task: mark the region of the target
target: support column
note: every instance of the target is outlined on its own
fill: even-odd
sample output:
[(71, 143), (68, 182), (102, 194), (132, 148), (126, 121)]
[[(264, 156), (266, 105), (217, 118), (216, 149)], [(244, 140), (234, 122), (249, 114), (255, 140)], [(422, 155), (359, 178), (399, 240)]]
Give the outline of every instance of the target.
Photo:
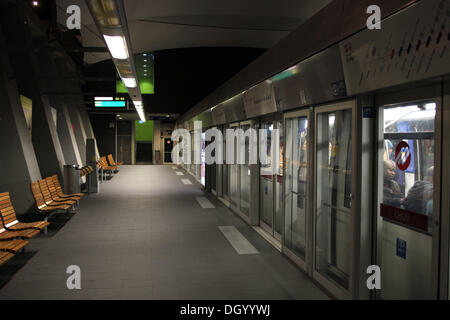
[[(9, 80), (13, 72), (9, 58), (6, 50), (0, 50), (0, 97), (2, 97), (2, 104), (0, 110), (0, 166), (2, 169), (2, 173), (0, 181), (0, 192), (9, 192), (15, 209), (19, 214), (27, 212), (34, 207), (34, 200), (30, 188), (30, 183), (42, 179), (32, 143), (31, 134), (27, 126), (25, 117), (20, 100), (16, 80)], [(3, 36), (2, 29), (0, 25), (0, 47), (5, 48), (7, 44)]]

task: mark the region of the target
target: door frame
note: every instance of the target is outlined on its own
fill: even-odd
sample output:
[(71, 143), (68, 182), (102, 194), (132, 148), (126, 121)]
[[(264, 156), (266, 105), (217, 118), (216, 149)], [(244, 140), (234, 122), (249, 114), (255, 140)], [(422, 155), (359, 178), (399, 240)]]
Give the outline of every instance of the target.
[[(250, 188), (249, 197), (250, 195), (249, 204), (249, 214), (248, 216), (241, 211), (241, 179), (241, 175), (242, 165), (237, 165), (238, 185), (238, 201), (236, 211), (241, 218), (249, 224), (251, 225), (251, 219), (252, 205), (251, 196), (252, 192), (252, 188), (251, 181), (250, 183)], [(254, 128), (254, 121), (252, 120), (246, 120), (244, 121), (237, 122), (239, 130), (243, 128), (241, 127), (249, 124), (250, 128)], [(237, 148), (236, 157), (239, 157), (239, 148)], [(250, 174), (250, 181), (252, 178)], [(249, 168), (250, 170), (250, 166), (249, 164)]]
[[(449, 267), (449, 237), (450, 219), (449, 215), (450, 211), (450, 143), (441, 143), (442, 147), (441, 164), (442, 181), (441, 182), (441, 222), (440, 220), (441, 227), (440, 260), (440, 268), (439, 299), (446, 300), (450, 299), (449, 288)], [(441, 141), (450, 141), (450, 86), (448, 82), (443, 84), (444, 86), (444, 94), (442, 104), (442, 109)], [(445, 171), (447, 174), (444, 175)]]
[(283, 213), (282, 252), (285, 254), (310, 276), (312, 275), (313, 265), (313, 239), (314, 217), (314, 202), (315, 186), (314, 182), (308, 181), (306, 191), (308, 195), (306, 205), (306, 224), (305, 228), (306, 232), (305, 237), (305, 260), (300, 257), (290, 249), (285, 246), (285, 232), (286, 210), (286, 171), (287, 165), (286, 158), (287, 142), (286, 120), (296, 118), (306, 118), (308, 123), (307, 134), (307, 177), (314, 177), (314, 124), (312, 120), (313, 116), (312, 108), (297, 110), (298, 111), (289, 112), (284, 114), (283, 121), (284, 139), (285, 141), (283, 161)]
[(348, 289), (344, 288), (336, 282), (324, 276), (316, 270), (316, 228), (317, 196), (317, 156), (314, 160), (314, 195), (313, 218), (313, 248), (312, 271), (313, 279), (315, 280), (334, 296), (340, 299), (351, 299), (357, 290), (358, 280), (357, 272), (358, 268), (356, 256), (356, 251), (359, 247), (359, 216), (356, 214), (360, 205), (360, 193), (357, 188), (359, 179), (359, 170), (358, 155), (361, 149), (357, 142), (358, 133), (360, 128), (357, 109), (357, 103), (356, 99), (352, 99), (341, 102), (336, 102), (318, 106), (314, 108), (314, 155), (317, 154), (318, 115), (338, 111), (347, 110), (351, 110), (352, 114), (352, 137), (351, 141), (352, 147), (352, 177), (351, 198), (352, 204), (351, 211), (349, 261), (349, 278)]
[[(171, 141), (171, 137), (169, 136), (163, 136), (162, 140), (163, 142), (163, 152), (162, 156), (163, 160), (162, 162), (164, 165), (167, 164), (173, 164), (173, 162), (167, 162), (165, 161), (166, 147), (166, 139), (170, 139)], [(172, 146), (173, 149), (173, 144)], [(171, 142), (173, 143), (173, 141)]]

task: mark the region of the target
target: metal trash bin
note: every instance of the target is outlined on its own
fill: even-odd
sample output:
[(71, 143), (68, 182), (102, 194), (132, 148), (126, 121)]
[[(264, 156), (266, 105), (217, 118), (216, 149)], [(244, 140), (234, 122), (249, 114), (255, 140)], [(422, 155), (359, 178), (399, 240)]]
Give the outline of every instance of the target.
[(80, 171), (78, 167), (79, 166), (71, 165), (66, 165), (65, 164), (63, 174), (64, 172), (64, 192), (65, 194), (69, 194), (80, 193), (81, 191), (81, 182)]

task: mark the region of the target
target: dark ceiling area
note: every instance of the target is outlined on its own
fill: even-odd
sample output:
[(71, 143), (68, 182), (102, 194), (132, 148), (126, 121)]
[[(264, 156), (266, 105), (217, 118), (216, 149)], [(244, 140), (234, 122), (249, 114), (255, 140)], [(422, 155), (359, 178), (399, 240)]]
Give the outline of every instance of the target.
[[(164, 50), (155, 52), (155, 94), (151, 95), (146, 94), (142, 95), (146, 113), (152, 113), (181, 114), (185, 112), (263, 53), (266, 49), (218, 47), (214, 48), (191, 48)], [(113, 79), (116, 75), (115, 68), (111, 60), (106, 60), (92, 65), (85, 69), (85, 75), (87, 79), (97, 77), (96, 81), (86, 81), (85, 92), (114, 94), (116, 85)]]

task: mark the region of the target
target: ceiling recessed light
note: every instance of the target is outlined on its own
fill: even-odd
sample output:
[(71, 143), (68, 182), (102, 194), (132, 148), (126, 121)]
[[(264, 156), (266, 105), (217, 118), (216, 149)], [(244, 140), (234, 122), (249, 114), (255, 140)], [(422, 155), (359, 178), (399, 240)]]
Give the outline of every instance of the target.
[(37, 7), (39, 4), (39, 2), (37, 1), (32, 1), (32, 5), (35, 7)]

